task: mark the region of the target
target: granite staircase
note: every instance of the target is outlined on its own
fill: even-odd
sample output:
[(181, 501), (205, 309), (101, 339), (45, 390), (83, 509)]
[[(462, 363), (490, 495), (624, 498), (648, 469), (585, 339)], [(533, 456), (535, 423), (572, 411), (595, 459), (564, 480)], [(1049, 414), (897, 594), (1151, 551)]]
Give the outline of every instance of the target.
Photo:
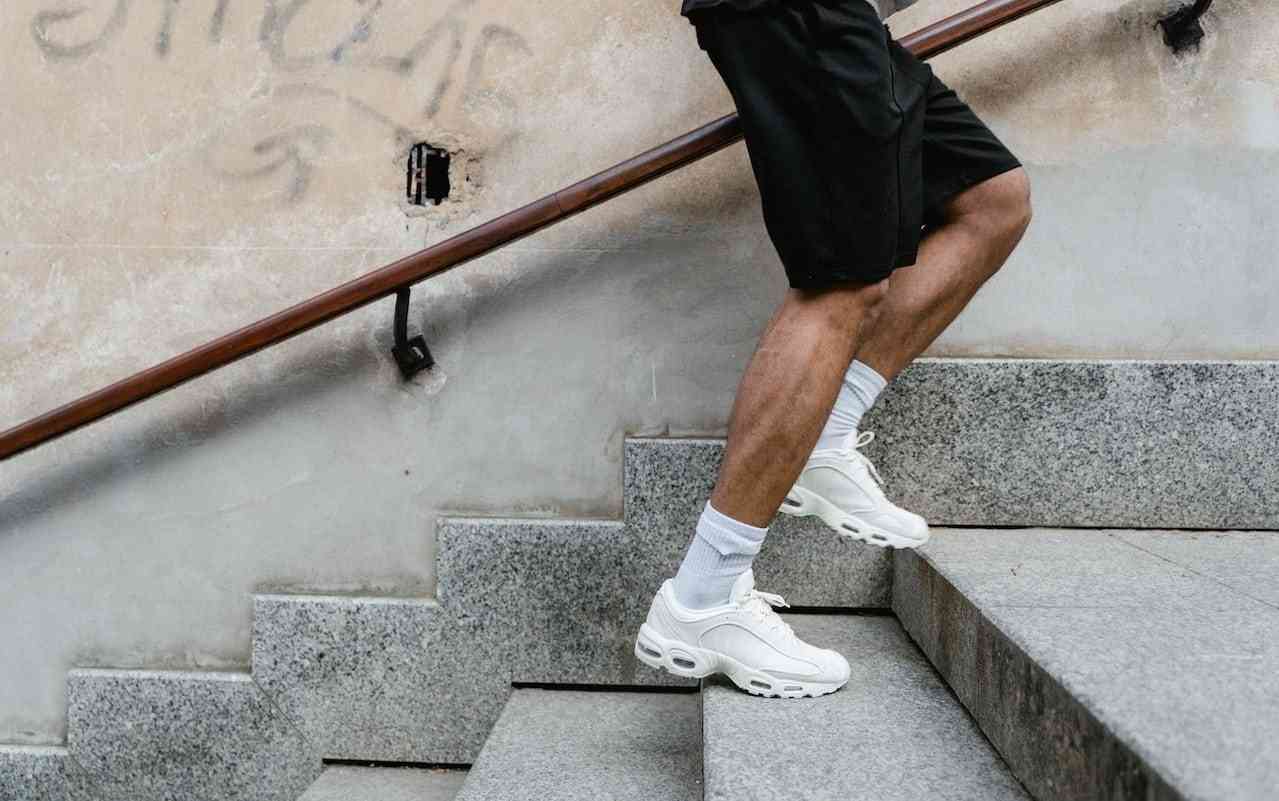
[(627, 439), (623, 459), (623, 519), (563, 520), (444, 517), (437, 522), (438, 586), (436, 597), (374, 597), (273, 590), (255, 596), (251, 666), (243, 672), (77, 669), (68, 676), (68, 734), (66, 747), (0, 747), (0, 801), (198, 799), (457, 798), (886, 799), (1271, 799), (1279, 795), (1279, 537), (1279, 477), (1275, 464), (1279, 364), (1257, 362), (1077, 362), (940, 359), (922, 361), (895, 382), (867, 423), (881, 434), (874, 457), (897, 498), (939, 526), (922, 551), (893, 553), (841, 539), (814, 521), (779, 518), (757, 564), (758, 583), (803, 610), (787, 617), (801, 635), (843, 650), (854, 669), (850, 684), (829, 698), (784, 702), (754, 698), (713, 679), (700, 687), (639, 665), (632, 655), (633, 636), (657, 584), (675, 569), (715, 474), (723, 443), (712, 439)]

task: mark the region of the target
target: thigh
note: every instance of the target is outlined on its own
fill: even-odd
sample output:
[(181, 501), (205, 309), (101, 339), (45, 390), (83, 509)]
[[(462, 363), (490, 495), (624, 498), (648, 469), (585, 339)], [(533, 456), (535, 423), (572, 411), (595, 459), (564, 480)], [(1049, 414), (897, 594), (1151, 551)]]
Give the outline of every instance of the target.
[(922, 144), (924, 180), (924, 220), (926, 225), (936, 225), (945, 219), (947, 205), (959, 194), (993, 177), (1021, 166), (1020, 161), (963, 100), (938, 77), (933, 76), (929, 89)]

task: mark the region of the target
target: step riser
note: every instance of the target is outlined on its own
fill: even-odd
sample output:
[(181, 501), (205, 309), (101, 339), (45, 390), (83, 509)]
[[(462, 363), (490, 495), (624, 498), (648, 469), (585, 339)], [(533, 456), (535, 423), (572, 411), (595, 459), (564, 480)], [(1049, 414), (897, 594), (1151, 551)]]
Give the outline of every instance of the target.
[(101, 796), (95, 790), (93, 782), (69, 756), (66, 749), (37, 747), (5, 746), (0, 748), (0, 801), (95, 801)]
[(504, 632), (446, 614), (434, 601), (420, 599), (342, 598), (287, 595), (264, 595), (255, 597), (254, 677), (324, 758), (443, 764), (468, 763), (477, 755), (508, 694), (510, 685), (510, 637)]
[(514, 693), (455, 801), (544, 801), (548, 799), (604, 799), (616, 801), (702, 801), (703, 752), (699, 695), (689, 693), (586, 692), (521, 689)]
[(947, 682), (1020, 781), (1038, 801), (1187, 801), (1091, 714), (1078, 700), (1032, 659), (921, 554), (905, 550), (895, 557), (894, 608), (903, 626)]
[(100, 789), (102, 798), (135, 801), (225, 801), (228, 797), (259, 801), (294, 801), (319, 775), (323, 767), (314, 751), (247, 674), (145, 671), (73, 670), (68, 679), (68, 750)]
[(918, 361), (892, 383), (863, 425), (881, 436), (866, 450), (883, 474), (895, 500), (939, 526), (1002, 526), (1251, 529), (1279, 529), (1279, 416), (1272, 411), (1279, 392), (1279, 362), (1152, 362), (932, 359)]

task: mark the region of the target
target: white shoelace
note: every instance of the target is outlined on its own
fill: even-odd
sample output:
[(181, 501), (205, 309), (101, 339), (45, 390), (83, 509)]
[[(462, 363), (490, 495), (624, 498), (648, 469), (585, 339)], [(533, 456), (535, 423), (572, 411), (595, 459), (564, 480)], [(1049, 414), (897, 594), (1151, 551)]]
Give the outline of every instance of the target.
[(884, 481), (871, 461), (859, 449), (864, 447), (874, 440), (875, 436), (873, 431), (860, 432), (854, 439), (851, 435), (839, 452), (851, 460), (858, 461), (864, 465), (880, 487), (884, 487)]
[(776, 630), (792, 641), (796, 639), (793, 629), (774, 611), (772, 607), (790, 607), (781, 595), (751, 589), (742, 603), (743, 607), (749, 610), (754, 618), (770, 629)]

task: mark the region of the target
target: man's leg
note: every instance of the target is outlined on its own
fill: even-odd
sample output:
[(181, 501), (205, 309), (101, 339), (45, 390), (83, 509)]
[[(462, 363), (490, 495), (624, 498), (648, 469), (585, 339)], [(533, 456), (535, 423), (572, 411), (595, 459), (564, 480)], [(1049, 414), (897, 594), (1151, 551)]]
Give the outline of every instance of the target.
[(855, 359), (846, 372), (833, 408), (817, 442), (817, 449), (842, 447), (855, 434), (861, 419), (886, 385), (933, 342), (971, 300), (982, 285), (1000, 269), (1024, 234), (1031, 217), (1029, 182), (1023, 168), (1017, 168), (988, 179), (956, 195), (944, 206), (943, 221), (923, 239), (916, 265), (897, 269), (890, 278), (888, 294), (881, 308), (883, 322), (862, 343)]
[(660, 587), (637, 637), (634, 655), (642, 662), (682, 676), (698, 677), (725, 671), (736, 685), (751, 693), (787, 697), (818, 696), (834, 691), (847, 682), (851, 669), (842, 654), (803, 642), (769, 606), (785, 602), (778, 596), (755, 592), (751, 562), (766, 536), (768, 526), (803, 465), (834, 400), (844, 369), (872, 322), (886, 289), (886, 281), (873, 284), (838, 282), (820, 291), (791, 289), (766, 328), (742, 378), (730, 417), (728, 440), (715, 491), (705, 507), (678, 573)]
[(730, 417), (727, 442), (717, 482), (710, 500), (712, 506), (727, 516), (757, 527), (767, 527), (804, 464), (833, 405), (844, 372), (863, 337), (863, 330), (871, 331), (889, 283), (847, 284), (819, 291), (791, 289), (768, 325), (740, 383)]
[(940, 335), (967, 305), (981, 286), (1000, 269), (1020, 240), (1031, 220), (1030, 187), (1025, 171), (1019, 167), (982, 182), (955, 196), (946, 206), (944, 222), (923, 239), (916, 265), (898, 269), (892, 274), (887, 295), (881, 307), (881, 319), (862, 344), (855, 357), (889, 381), (898, 374)]
[(915, 265), (897, 269), (890, 278), (887, 295), (879, 309), (879, 320), (860, 346), (844, 377), (831, 411), (797, 481), (780, 509), (794, 515), (816, 515), (836, 531), (876, 545), (915, 548), (929, 539), (928, 525), (920, 515), (899, 507), (887, 498), (877, 472), (859, 448), (873, 436), (858, 434), (859, 423), (887, 382), (926, 349), (967, 305), (981, 286), (1001, 267), (1023, 235), (1030, 220), (1029, 183), (1021, 167), (1001, 173), (956, 195), (943, 206), (941, 222), (923, 239)]
[(791, 289), (769, 322), (741, 380), (730, 417), (728, 439), (715, 490), (700, 516), (695, 536), (673, 581), (675, 595), (685, 607), (704, 608), (728, 602), (734, 582), (749, 569), (780, 503), (796, 479), (831, 408), (845, 367), (871, 322), (886, 289), (886, 281), (870, 284), (840, 282), (820, 291)]

